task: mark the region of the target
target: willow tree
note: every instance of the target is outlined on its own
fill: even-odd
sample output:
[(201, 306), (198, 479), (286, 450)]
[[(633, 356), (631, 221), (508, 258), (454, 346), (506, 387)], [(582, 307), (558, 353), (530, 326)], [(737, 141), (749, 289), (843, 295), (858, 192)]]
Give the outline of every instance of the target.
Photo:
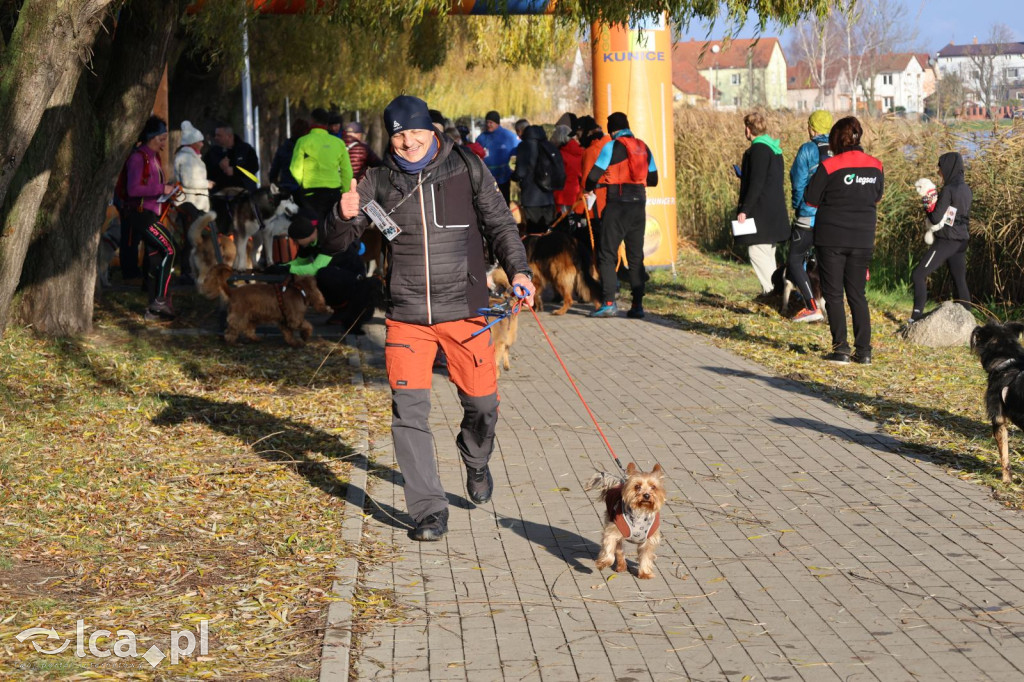
[[(205, 0), (196, 18), (186, 21), (185, 7), (193, 0), (0, 0), (0, 333), (9, 324), (16, 287), (21, 287), (21, 318), (42, 333), (64, 336), (91, 329), (94, 259), (105, 200), (110, 194), (118, 171), (147, 115), (165, 63), (173, 64), (180, 45), (220, 33), (223, 40), (206, 42), (233, 69), (240, 62), (234, 37), (245, 13), (263, 49), (262, 31), (272, 31), (273, 20), (256, 21), (249, 0)], [(379, 108), (398, 86), (436, 88), (450, 75), (444, 67), (450, 52), (464, 61), (486, 55), (495, 41), (503, 46), (488, 64), (526, 64), (536, 67), (552, 44), (535, 39), (546, 30), (550, 33), (588, 26), (591, 22), (622, 23), (668, 13), (672, 24), (682, 28), (695, 18), (739, 25), (753, 9), (763, 29), (770, 19), (788, 26), (809, 12), (824, 13), (840, 0), (561, 0), (556, 6), (555, 27), (541, 28), (542, 19), (517, 23), (508, 18), (496, 29), (473, 31), (471, 20), (448, 18), (450, 0), (352, 0), (323, 4), (330, 9), (312, 17), (326, 27), (342, 27), (340, 42), (324, 42), (333, 31), (304, 36), (289, 47), (303, 51), (308, 40), (319, 48), (302, 70), (284, 78), (284, 59), (260, 65), (271, 91), (276, 81), (283, 90), (310, 79), (310, 64), (330, 61), (352, 73), (348, 80), (319, 71), (318, 81), (306, 84), (310, 96), (368, 109)], [(473, 83), (451, 80), (448, 89), (464, 97), (450, 100), (450, 114), (473, 95)], [(203, 17), (220, 17), (218, 24), (204, 23)]]

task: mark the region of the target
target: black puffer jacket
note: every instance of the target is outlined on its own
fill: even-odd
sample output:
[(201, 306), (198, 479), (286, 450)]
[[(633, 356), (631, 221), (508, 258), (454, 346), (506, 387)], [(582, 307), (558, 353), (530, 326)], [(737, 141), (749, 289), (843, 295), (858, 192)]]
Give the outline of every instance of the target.
[(520, 189), (520, 205), (526, 207), (533, 207), (554, 206), (554, 193), (543, 190), (536, 184), (535, 173), (538, 157), (541, 152), (540, 143), (547, 140), (546, 134), (541, 126), (537, 125), (526, 126), (522, 136), (522, 140), (516, 151), (516, 160), (512, 178), (518, 182)]
[[(383, 166), (368, 170), (358, 189), (361, 206), (377, 199), (403, 231), (390, 243), (388, 278), (390, 300), (387, 315), (390, 319), (417, 324), (433, 324), (474, 317), (478, 308), (487, 307), (486, 266), (481, 228), (492, 245), (499, 262), (511, 278), (514, 273), (529, 271), (525, 250), (519, 238), (517, 226), (491, 174), (476, 155), (455, 152), (450, 138), (438, 136), (441, 143), (436, 157), (418, 174), (409, 174), (399, 170), (390, 154), (386, 154)], [(370, 224), (364, 212), (349, 220), (341, 219), (337, 204), (327, 219), (318, 228), (318, 244), (328, 253), (339, 253), (357, 239)], [(475, 211), (468, 163), (477, 164), (477, 175), (481, 178)], [(485, 224), (478, 227), (477, 209)]]
[(956, 152), (949, 152), (940, 156), (938, 164), (943, 176), (943, 185), (934, 208), (927, 216), (932, 225), (938, 225), (943, 219), (947, 210), (951, 206), (958, 209), (953, 224), (936, 231), (934, 236), (938, 239), (965, 241), (969, 239), (969, 217), (973, 195), (964, 178), (964, 166), (962, 156)]

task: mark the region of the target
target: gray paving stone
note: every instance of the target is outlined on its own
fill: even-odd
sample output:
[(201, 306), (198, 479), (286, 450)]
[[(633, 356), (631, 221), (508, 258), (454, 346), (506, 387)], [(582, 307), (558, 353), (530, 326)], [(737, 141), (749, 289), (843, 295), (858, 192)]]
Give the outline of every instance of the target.
[[(581, 487), (593, 470), (618, 470), (531, 318), (522, 318), (511, 372), (501, 375), (501, 416), (492, 467), (497, 485), (493, 503), (476, 508), (462, 503), (451, 506), (450, 534), (442, 543), (418, 545), (378, 511), (366, 522), (364, 537), (396, 547), (402, 560), (360, 576), (366, 587), (393, 590), (408, 614), (362, 636), (367, 645), (352, 667), (357, 679), (382, 679), (382, 665), (396, 671), (393, 679), (544, 680), (741, 680), (745, 674), (757, 679), (814, 681), (971, 680), (1024, 678), (1024, 516), (993, 501), (985, 489), (946, 475), (941, 466), (898, 453), (899, 443), (859, 417), (805, 392), (803, 388), (660, 321), (594, 320), (575, 315), (541, 317), (622, 462), (665, 467), (669, 494), (654, 581), (593, 569), (602, 524), (600, 503)], [(464, 498), (464, 471), (452, 445), (461, 417), (457, 393), (445, 376), (436, 375), (431, 416), (442, 479), (453, 499)], [(371, 477), (369, 495), (407, 523), (398, 473), (390, 481)], [(382, 347), (381, 326), (369, 325), (366, 349)], [(394, 465), (386, 443), (374, 453), (379, 464)], [(626, 556), (635, 565), (635, 547)]]

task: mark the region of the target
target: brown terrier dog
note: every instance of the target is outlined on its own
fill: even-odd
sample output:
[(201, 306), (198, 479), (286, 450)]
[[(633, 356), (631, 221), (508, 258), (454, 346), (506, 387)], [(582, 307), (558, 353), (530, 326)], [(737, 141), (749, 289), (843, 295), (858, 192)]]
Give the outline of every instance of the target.
[(627, 467), (625, 480), (611, 474), (598, 472), (586, 483), (585, 490), (600, 489), (599, 498), (606, 503), (606, 514), (600, 553), (596, 561), (597, 568), (602, 569), (612, 565), (614, 559), (616, 572), (627, 571), (623, 550), (623, 540), (639, 545), (637, 578), (650, 579), (654, 577), (653, 566), (656, 557), (655, 550), (662, 538), (660, 531), (660, 511), (666, 500), (666, 493), (663, 486), (664, 472), (658, 463), (649, 474), (641, 471), (631, 462)]
[[(212, 268), (203, 284), (203, 293), (211, 299), (223, 294), (229, 300), (225, 341), (231, 345), (237, 344), (240, 334), (255, 342), (260, 340), (254, 331), (257, 324), (277, 323), (286, 342), (293, 347), (301, 347), (312, 335), (312, 325), (304, 319), (308, 305), (318, 312), (331, 312), (313, 277), (294, 277), (280, 283), (259, 283), (238, 287), (231, 287), (227, 281), (233, 273), (231, 266), (219, 264)], [(297, 338), (293, 332), (297, 332), (301, 338)]]

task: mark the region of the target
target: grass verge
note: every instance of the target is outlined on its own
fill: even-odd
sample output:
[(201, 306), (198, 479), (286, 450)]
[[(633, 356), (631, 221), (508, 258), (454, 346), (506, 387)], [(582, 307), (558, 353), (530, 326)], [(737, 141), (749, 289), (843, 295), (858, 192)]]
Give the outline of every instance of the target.
[[(835, 366), (820, 360), (831, 346), (827, 323), (803, 324), (789, 322), (771, 306), (753, 301), (759, 287), (750, 267), (682, 248), (675, 279), (667, 270), (653, 273), (644, 302), (646, 309), (678, 323), (684, 329), (707, 336), (709, 341), (764, 366), (839, 405), (877, 423), (884, 432), (899, 439), (911, 454), (928, 456), (946, 468), (950, 474), (991, 487), (995, 496), (1009, 506), (1024, 508), (1024, 492), (1018, 474), (1011, 485), (1000, 483), (1001, 470), (984, 407), (985, 374), (968, 347), (934, 349), (904, 343), (895, 333), (908, 316), (912, 301), (906, 293), (868, 288), (872, 319), (873, 365)], [(1021, 469), (1020, 455), (1014, 451), (1011, 436), (1011, 462), (1018, 473)]]
[[(345, 347), (339, 349), (317, 370), (335, 343), (320, 339), (297, 351), (272, 338), (259, 345), (228, 348), (215, 336), (164, 333), (141, 324), (142, 297), (123, 292), (105, 297), (93, 335), (75, 340), (41, 339), (22, 329), (10, 328), (0, 343), (0, 619), (0, 679), (94, 678), (315, 679), (318, 675), (323, 621), (337, 559), (361, 552), (339, 541), (353, 443), (385, 426), (371, 422), (387, 415), (387, 394), (352, 385)], [(133, 631), (139, 656), (154, 645), (167, 655), (171, 630), (200, 632), (200, 621), (208, 622), (208, 653), (152, 666), (139, 658), (75, 656), (76, 623), (85, 621), (85, 643), (97, 629)], [(54, 649), (68, 638), (72, 645), (60, 655), (42, 655), (14, 636), (30, 627), (54, 628), (60, 640), (35, 638), (41, 648)], [(97, 648), (111, 652), (121, 633), (96, 639)], [(195, 316), (204, 304), (182, 297), (181, 307)], [(370, 414), (370, 425), (357, 415)]]

